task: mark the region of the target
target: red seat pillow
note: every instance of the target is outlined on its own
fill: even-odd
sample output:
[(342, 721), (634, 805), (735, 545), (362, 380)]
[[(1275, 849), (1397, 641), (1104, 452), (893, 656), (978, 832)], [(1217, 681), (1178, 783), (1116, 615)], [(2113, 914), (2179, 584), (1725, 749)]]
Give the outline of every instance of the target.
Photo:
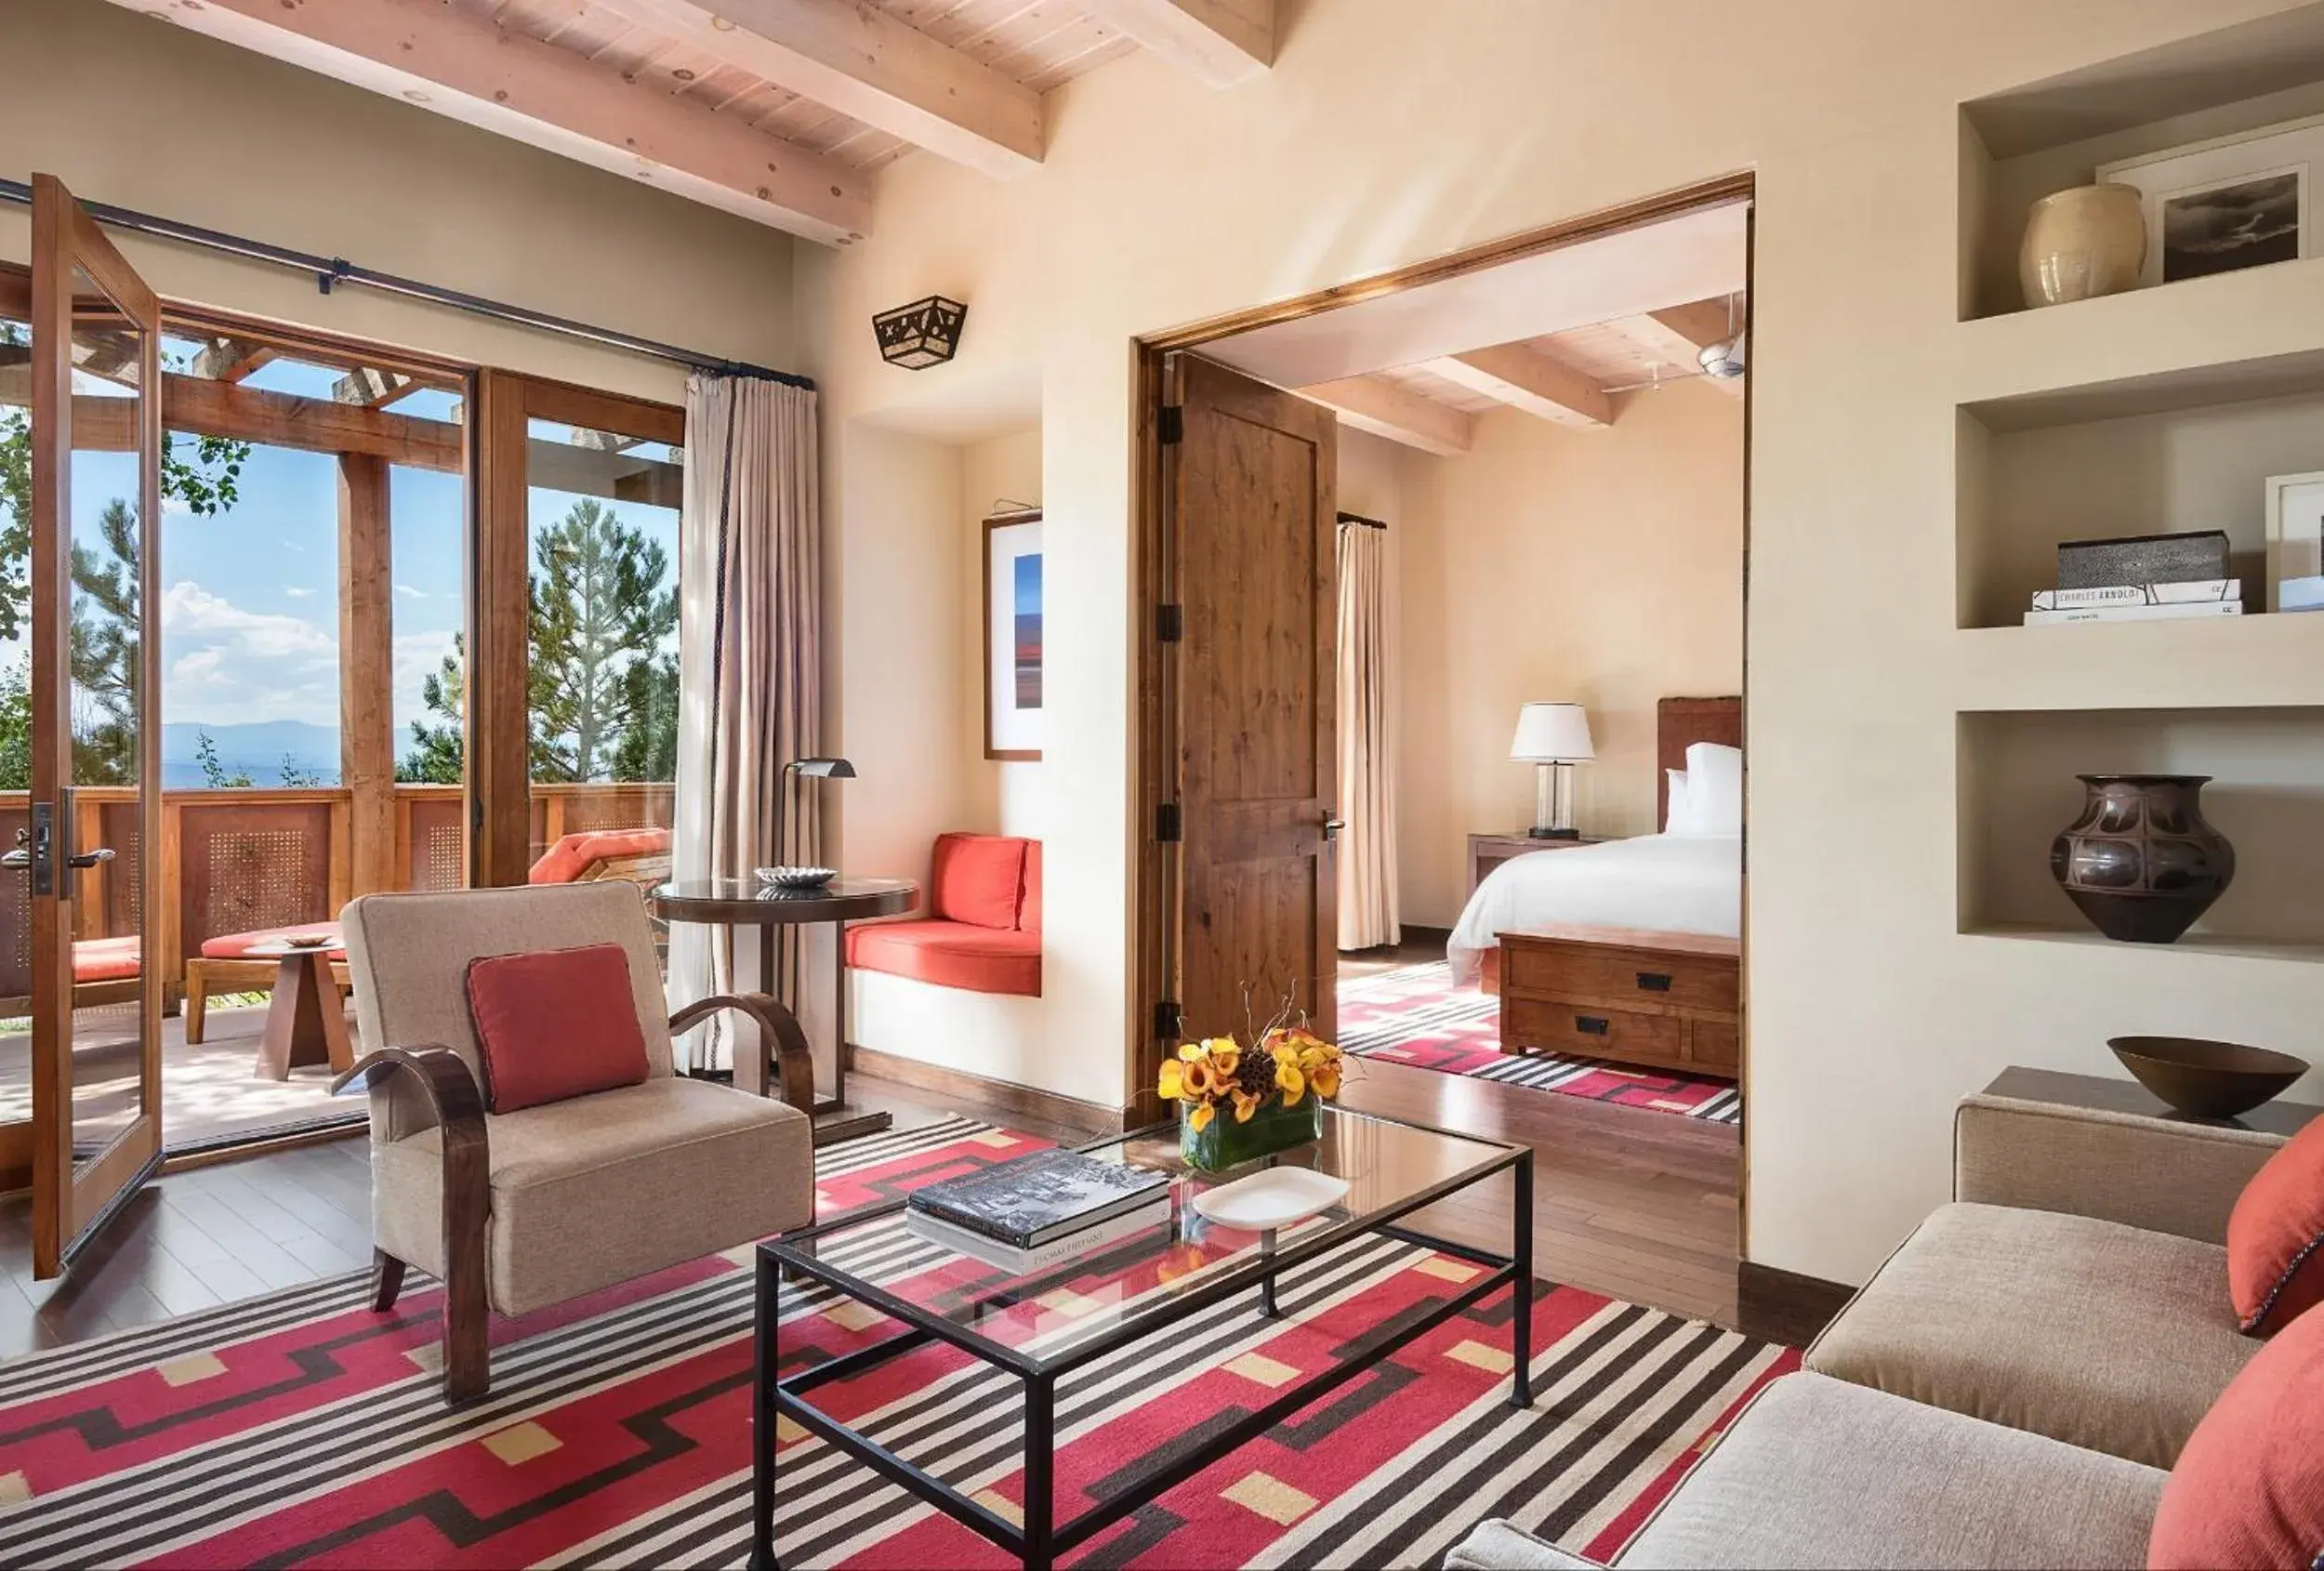
[(1042, 929), (1042, 841), (1027, 839), (1023, 873), (1023, 891), (1017, 925), (1021, 931), (1039, 932)]
[(931, 904), (935, 917), (989, 929), (1012, 930), (1017, 926), (1022, 893), (1026, 841), (1016, 838), (949, 833), (938, 837), (932, 857)]
[(643, 1082), (650, 1072), (626, 950), (610, 944), (565, 949), (481, 957), (469, 962), (465, 981), (483, 1070), (483, 1089), (488, 1109), (498, 1115)]
[(2256, 1335), (2274, 1335), (2306, 1310), (2324, 1301), (2324, 1118), (2307, 1125), (2265, 1164), (2246, 1185), (2231, 1213), (2225, 1234), (2230, 1294), (2242, 1330)]
[(2163, 1488), (2150, 1536), (2147, 1561), (2150, 1571), (2251, 1571), (2324, 1564), (2324, 1314), (2311, 1314), (2299, 1318), (2269, 1341), (2234, 1379), (2195, 1429)]

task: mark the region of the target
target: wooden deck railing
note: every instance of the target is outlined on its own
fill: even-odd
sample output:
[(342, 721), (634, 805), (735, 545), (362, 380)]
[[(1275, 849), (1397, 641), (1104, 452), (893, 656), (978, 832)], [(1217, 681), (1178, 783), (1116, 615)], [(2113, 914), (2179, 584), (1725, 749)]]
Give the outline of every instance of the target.
[[(162, 806), (162, 891), (152, 940), (172, 1001), (181, 995), (185, 961), (214, 935), (331, 919), (355, 892), (350, 875), (350, 792), (338, 786), (165, 790)], [(141, 919), (135, 792), (129, 787), (82, 787), (74, 793), (75, 847), (111, 846), (118, 854), (112, 861), (77, 875), (75, 938), (91, 939), (136, 933)], [(394, 889), (455, 889), (464, 884), (467, 863), (463, 786), (398, 785), (395, 789)], [(542, 785), (531, 787), (531, 840), (535, 859), (564, 833), (670, 824), (675, 787), (667, 784)], [(0, 878), (0, 999), (20, 998), (31, 991), (28, 893), (23, 875)], [(9, 845), (30, 818), (25, 792), (0, 792), (0, 846)]]

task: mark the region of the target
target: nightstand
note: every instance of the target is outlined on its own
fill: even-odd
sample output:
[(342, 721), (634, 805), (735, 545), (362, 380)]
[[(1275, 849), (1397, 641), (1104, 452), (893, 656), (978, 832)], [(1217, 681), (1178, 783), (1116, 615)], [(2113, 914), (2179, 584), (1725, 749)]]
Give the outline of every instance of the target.
[(1522, 831), (1501, 834), (1472, 834), (1468, 838), (1470, 877), (1468, 888), (1472, 895), (1486, 877), (1504, 862), (1535, 852), (1558, 851), (1603, 843), (1600, 838), (1587, 837), (1575, 839), (1536, 839)]

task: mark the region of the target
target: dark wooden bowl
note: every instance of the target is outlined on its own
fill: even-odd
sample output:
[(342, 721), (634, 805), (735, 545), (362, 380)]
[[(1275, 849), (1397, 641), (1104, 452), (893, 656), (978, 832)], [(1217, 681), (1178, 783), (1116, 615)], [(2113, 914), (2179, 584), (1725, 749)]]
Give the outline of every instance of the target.
[(2270, 1050), (2207, 1039), (2140, 1036), (2110, 1038), (2107, 1046), (2143, 1086), (2175, 1110), (2202, 1118), (2233, 1118), (2256, 1108), (2283, 1091), (2308, 1071), (2311, 1065), (2298, 1057)]

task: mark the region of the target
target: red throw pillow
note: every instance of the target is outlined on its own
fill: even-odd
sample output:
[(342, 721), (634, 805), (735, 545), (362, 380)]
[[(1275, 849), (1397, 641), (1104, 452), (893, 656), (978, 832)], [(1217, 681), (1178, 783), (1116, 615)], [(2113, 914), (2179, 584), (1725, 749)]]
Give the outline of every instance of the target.
[(935, 917), (989, 929), (1012, 930), (1017, 927), (1026, 841), (1016, 838), (949, 833), (938, 837), (933, 852), (931, 904)]
[(2309, 1567), (2324, 1562), (2324, 1314), (2303, 1316), (2269, 1341), (2236, 1377), (2196, 1427), (2165, 1485), (2150, 1536), (2147, 1562), (2150, 1571), (2261, 1571), (2280, 1567)]
[(1042, 841), (1036, 839), (1026, 841), (1025, 858), (1023, 876), (1023, 894), (1017, 923), (1019, 930), (1037, 932), (1042, 930)]
[(626, 950), (610, 944), (558, 950), (480, 957), (469, 963), (466, 984), (482, 1064), (485, 1101), (495, 1115), (644, 1082), (650, 1072)]
[(2231, 1214), (2225, 1236), (2231, 1300), (2244, 1332), (2268, 1336), (2280, 1330), (2304, 1311), (2324, 1301), (2324, 1118), (2307, 1125), (2268, 1160), (2245, 1186)]

